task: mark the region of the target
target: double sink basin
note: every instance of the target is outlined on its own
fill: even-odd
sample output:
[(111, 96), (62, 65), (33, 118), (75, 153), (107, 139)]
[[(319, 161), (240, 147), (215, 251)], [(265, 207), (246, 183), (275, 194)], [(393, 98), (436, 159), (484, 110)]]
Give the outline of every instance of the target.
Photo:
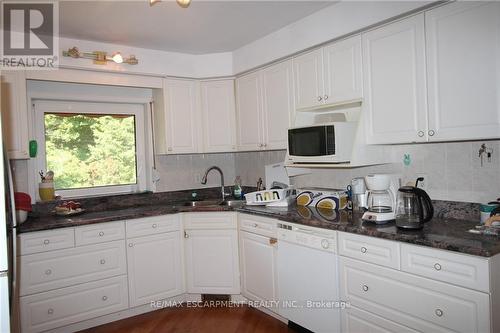
[(245, 204), (246, 200), (236, 200), (238, 199), (225, 200), (215, 199), (217, 200), (211, 199), (213, 200), (207, 200), (189, 201), (185, 203), (184, 202), (184, 206), (195, 207), (219, 206), (237, 207), (241, 207)]

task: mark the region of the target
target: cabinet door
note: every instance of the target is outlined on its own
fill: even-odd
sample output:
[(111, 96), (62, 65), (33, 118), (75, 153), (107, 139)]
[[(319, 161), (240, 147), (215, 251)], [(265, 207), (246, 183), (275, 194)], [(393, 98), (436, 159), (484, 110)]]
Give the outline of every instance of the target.
[(184, 293), (184, 280), (182, 263), (181, 236), (180, 231), (135, 238), (127, 240), (128, 273), (130, 306), (136, 306), (149, 303), (150, 301), (159, 300), (178, 295)]
[(324, 92), (323, 83), (323, 68), (322, 49), (318, 49), (297, 57), (293, 59), (294, 82), (295, 86), (295, 105), (296, 109), (301, 109), (315, 107), (323, 104), (323, 96)]
[(3, 136), (9, 159), (25, 159), (29, 158), (28, 149), (28, 116), (26, 90), (26, 83), (24, 71), (2, 71), (1, 76), (1, 86), (0, 90), (1, 94), (1, 104), (2, 124)]
[(324, 48), (323, 54), (325, 73), (325, 103), (338, 104), (345, 102), (358, 101), (362, 98), (362, 71), (361, 48), (361, 36), (359, 35), (348, 39), (335, 43)]
[(264, 147), (262, 119), (262, 84), (260, 72), (256, 72), (240, 77), (236, 80), (237, 108), (237, 138), (238, 150), (258, 150)]
[(194, 153), (198, 152), (198, 122), (200, 118), (200, 114), (197, 101), (198, 97), (198, 83), (193, 80), (167, 79), (165, 82), (165, 105), (166, 117), (167, 153), (177, 154), (188, 153)]
[(235, 132), (236, 132), (235, 123), (235, 109), (234, 84), (234, 80), (215, 80), (213, 81), (205, 81), (201, 82), (202, 112), (204, 140), (204, 152), (222, 152), (235, 151), (236, 147)]
[(368, 32), (362, 35), (363, 49), (363, 73), (364, 95), (363, 112), (367, 120), (367, 142), (372, 144), (413, 142), (426, 141), (426, 98), (424, 32), (424, 15), (420, 14), (382, 27)]
[(288, 140), (288, 129), (294, 116), (293, 95), (292, 61), (286, 61), (267, 68), (262, 71), (263, 100), (263, 112), (264, 144), (266, 149), (286, 149)]
[(498, 138), (500, 133), (500, 2), (456, 2), (432, 10), (426, 13), (426, 39), (429, 86), (429, 132), (430, 140), (460, 140)]
[(185, 243), (187, 286), (188, 293), (219, 294), (240, 294), (239, 274), (237, 230), (185, 230)]
[(412, 333), (417, 333), (418, 331), (409, 328), (391, 321), (378, 316), (372, 313), (351, 306), (341, 312), (342, 318), (341, 322), (342, 324), (342, 332), (347, 333)]
[(241, 240), (240, 244), (241, 248), (242, 291), (243, 296), (256, 301), (273, 301), (277, 300), (277, 290), (276, 286), (277, 282), (276, 267), (276, 246), (275, 239), (268, 237), (254, 234), (247, 232), (241, 232)]

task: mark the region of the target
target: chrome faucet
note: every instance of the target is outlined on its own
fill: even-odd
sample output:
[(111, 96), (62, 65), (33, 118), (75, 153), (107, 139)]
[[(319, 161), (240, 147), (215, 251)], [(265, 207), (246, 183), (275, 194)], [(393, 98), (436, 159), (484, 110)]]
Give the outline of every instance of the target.
[(223, 172), (219, 167), (215, 166), (211, 166), (211, 167), (207, 169), (204, 175), (201, 180), (201, 184), (205, 185), (207, 182), (207, 178), (208, 174), (211, 170), (215, 170), (219, 172), (221, 180), (221, 192), (222, 200), (224, 201), (226, 197), (231, 195), (225, 192), (224, 181), (224, 177)]

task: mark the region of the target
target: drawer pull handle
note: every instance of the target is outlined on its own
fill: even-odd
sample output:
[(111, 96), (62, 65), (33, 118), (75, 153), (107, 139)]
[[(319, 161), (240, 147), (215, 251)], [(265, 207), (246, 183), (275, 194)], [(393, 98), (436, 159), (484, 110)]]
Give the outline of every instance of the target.
[(47, 269), (45, 272), (46, 275), (51, 275), (52, 272), (51, 269)]
[(269, 244), (272, 245), (276, 244), (278, 242), (277, 238), (273, 238), (275, 237), (269, 239)]
[(51, 242), (47, 239), (46, 239), (43, 241), (44, 245), (47, 245)]
[(363, 291), (367, 292), (369, 289), (370, 288), (366, 285), (363, 285), (362, 287)]
[(101, 259), (100, 262), (101, 265), (104, 265), (105, 263), (105, 259)]
[(443, 316), (444, 312), (440, 309), (436, 309), (435, 312), (436, 316), (441, 317)]
[(366, 253), (367, 252), (367, 248), (365, 247), (361, 247), (361, 251), (362, 253)]
[(128, 245), (129, 247), (133, 247), (133, 243), (129, 243)]
[(153, 224), (152, 227), (153, 228), (157, 228), (157, 224)]
[(439, 263), (435, 263), (434, 266), (435, 270), (439, 271), (443, 268), (442, 267)]
[(51, 308), (49, 308), (47, 312), (49, 315), (53, 314), (54, 312), (55, 311)]
[(107, 296), (103, 296), (102, 299), (104, 301), (105, 301), (109, 298)]
[(104, 232), (100, 231), (102, 232), (98, 232), (100, 233), (98, 234), (100, 237), (104, 236)]
[(184, 238), (187, 238), (185, 239), (189, 238), (189, 234), (185, 231), (184, 232)]

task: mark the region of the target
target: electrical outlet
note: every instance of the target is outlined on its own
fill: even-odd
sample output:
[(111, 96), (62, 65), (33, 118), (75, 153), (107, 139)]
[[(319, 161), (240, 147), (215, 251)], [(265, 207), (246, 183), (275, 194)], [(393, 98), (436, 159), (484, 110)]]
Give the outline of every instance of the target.
[(428, 187), (428, 179), (427, 174), (419, 173), (418, 175), (417, 173), (417, 178), (423, 178), (423, 180), (418, 182), (418, 188), (419, 188), (426, 191)]

